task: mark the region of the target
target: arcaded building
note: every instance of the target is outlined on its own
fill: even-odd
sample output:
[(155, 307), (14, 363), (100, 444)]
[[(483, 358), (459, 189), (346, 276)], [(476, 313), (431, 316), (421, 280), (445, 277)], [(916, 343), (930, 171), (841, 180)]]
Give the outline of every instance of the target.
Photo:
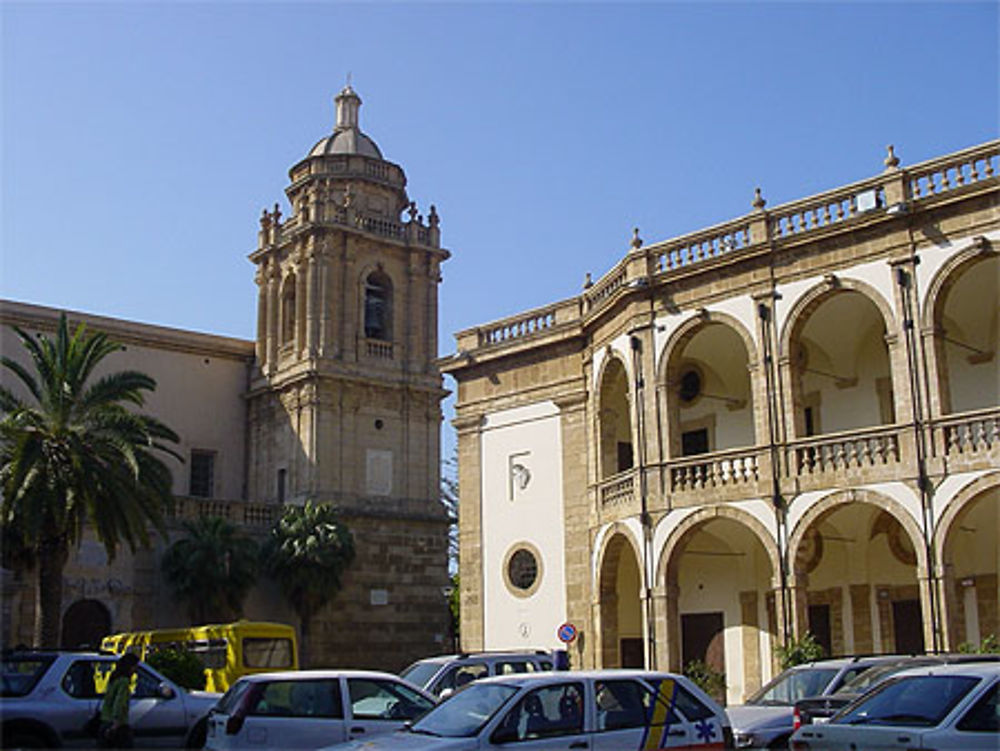
[(775, 672), (775, 646), (810, 631), (830, 654), (910, 652), (957, 647), (999, 633), (1000, 506), (1000, 303), (1000, 142), (990, 142), (920, 164), (903, 166), (891, 148), (876, 176), (772, 209), (758, 190), (747, 215), (673, 239), (645, 244), (637, 231), (621, 261), (575, 297), (460, 332), (443, 368), (457, 383), (463, 649), (558, 645), (557, 628), (566, 621), (579, 635), (569, 648), (574, 664), (605, 667), (647, 665), (676, 670), (699, 658), (725, 673), (728, 701), (742, 701)]
[[(444, 650), (448, 635), (447, 516), (440, 502), (439, 476), (442, 382), (437, 363), (437, 299), (441, 264), (450, 254), (440, 246), (439, 216), (431, 205), (425, 218), (406, 194), (406, 174), (360, 129), (358, 95), (348, 85), (336, 98), (336, 127), (291, 168), (286, 195), (292, 212), (285, 219), (277, 204), (261, 216), (257, 247), (249, 255), (255, 268), (256, 298), (248, 281), (248, 305), (256, 304), (258, 325), (254, 342), (73, 313), (69, 318), (105, 332), (127, 348), (108, 362), (113, 369), (137, 368), (151, 374), (159, 383), (146, 408), (180, 433), (183, 464), (172, 462), (177, 512), (170, 529), (175, 540), (181, 520), (201, 515), (221, 515), (261, 538), (285, 506), (310, 500), (335, 504), (354, 535), (357, 554), (338, 595), (316, 620), (311, 633), (312, 664), (400, 669), (413, 659)], [(66, 570), (63, 633), (66, 644), (91, 642), (107, 632), (183, 625), (186, 609), (172, 599), (158, 568), (165, 540), (155, 550), (121, 555), (110, 567), (98, 542), (86, 539)], [(31, 642), (35, 598), (29, 576), (4, 571), (3, 642)], [(4, 354), (20, 356), (10, 324), (32, 331), (53, 331), (60, 310), (6, 301), (0, 306)], [(263, 579), (246, 604), (246, 617), (297, 623), (297, 618), (273, 583)]]

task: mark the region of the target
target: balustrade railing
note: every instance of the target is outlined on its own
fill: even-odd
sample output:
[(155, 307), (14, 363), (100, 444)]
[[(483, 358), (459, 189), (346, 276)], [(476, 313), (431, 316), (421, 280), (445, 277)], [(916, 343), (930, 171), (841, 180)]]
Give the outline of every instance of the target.
[(785, 238), (839, 223), (857, 215), (865, 210), (874, 209), (885, 205), (885, 193), (881, 177), (780, 206), (769, 213), (770, 228), (771, 236), (776, 239)]
[(790, 447), (793, 460), (791, 464), (797, 475), (804, 476), (884, 466), (900, 462), (899, 428), (893, 426), (830, 434), (794, 441)]
[(1000, 446), (1000, 408), (992, 408), (938, 419), (933, 423), (933, 429), (941, 433), (941, 441), (945, 455), (950, 457), (961, 456), (988, 451)]
[(252, 503), (240, 500), (227, 500), (203, 498), (188, 496), (174, 496), (173, 518), (180, 520), (192, 520), (202, 517), (213, 516), (222, 518), (235, 523), (251, 527), (268, 527), (276, 521), (282, 507), (276, 504)]
[(371, 359), (388, 360), (394, 360), (394, 348), (393, 343), (381, 340), (369, 339), (365, 339), (364, 342), (366, 356)]
[(667, 463), (670, 491), (675, 493), (687, 491), (751, 485), (759, 480), (759, 457), (762, 451), (757, 448), (749, 448), (716, 452), (673, 460)]
[(468, 335), (475, 331), (475, 346), (488, 346), (521, 339), (548, 332), (558, 325), (579, 320), (579, 303), (576, 298), (524, 313), (518, 316), (491, 323), (459, 334), (458, 339), (460, 349)]
[(916, 165), (906, 170), (911, 199), (924, 198), (948, 192), (964, 185), (971, 184), (996, 176), (1000, 154), (1000, 144), (994, 142), (984, 146), (976, 147), (942, 158)]
[(617, 291), (625, 286), (627, 275), (625, 265), (621, 265), (615, 270), (606, 276), (597, 284), (588, 289), (583, 294), (589, 309), (600, 305)]
[(604, 508), (626, 505), (635, 499), (636, 475), (634, 470), (629, 470), (625, 473), (620, 473), (601, 483), (599, 489), (600, 506)]
[(749, 219), (745, 218), (691, 234), (651, 247), (650, 252), (654, 254), (656, 271), (661, 272), (683, 268), (696, 263), (725, 255), (730, 252), (741, 249), (750, 245)]

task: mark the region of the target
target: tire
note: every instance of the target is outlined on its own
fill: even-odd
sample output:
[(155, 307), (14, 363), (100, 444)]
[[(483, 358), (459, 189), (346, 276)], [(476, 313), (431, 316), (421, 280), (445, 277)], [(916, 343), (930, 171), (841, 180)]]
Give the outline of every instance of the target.
[(49, 747), (44, 738), (29, 731), (15, 730), (13, 732), (4, 735), (3, 742), (3, 746), (6, 751), (13, 751), (16, 749), (43, 749)]

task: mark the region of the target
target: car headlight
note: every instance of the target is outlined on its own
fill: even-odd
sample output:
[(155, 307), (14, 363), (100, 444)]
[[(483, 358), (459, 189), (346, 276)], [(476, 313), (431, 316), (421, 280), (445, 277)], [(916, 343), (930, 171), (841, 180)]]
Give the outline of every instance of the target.
[(742, 732), (734, 732), (734, 748), (747, 748), (752, 746), (754, 741), (754, 737), (752, 733)]

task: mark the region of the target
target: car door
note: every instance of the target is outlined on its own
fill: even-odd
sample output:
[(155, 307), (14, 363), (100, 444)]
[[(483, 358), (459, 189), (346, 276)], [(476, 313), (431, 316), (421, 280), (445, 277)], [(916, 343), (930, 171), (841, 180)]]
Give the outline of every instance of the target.
[(140, 665), (136, 670), (129, 710), (130, 721), (137, 745), (142, 747), (177, 748), (183, 747), (187, 731), (187, 718), (183, 700), (172, 686), (168, 696), (161, 693), (162, 678)]
[(435, 704), (401, 681), (388, 678), (356, 676), (343, 678), (346, 683), (347, 740), (363, 739), (402, 728), (404, 722), (415, 720), (431, 709)]
[(262, 684), (247, 709), (247, 713), (233, 745), (244, 748), (318, 748), (346, 740), (343, 707), (338, 677), (303, 680), (294, 679), (266, 681)]
[(1000, 679), (983, 692), (961, 716), (953, 727), (940, 728), (927, 732), (923, 738), (923, 747), (938, 749), (945, 751), (954, 751), (983, 748), (1000, 748), (1000, 702), (997, 697), (1000, 693)]
[(488, 737), (486, 747), (525, 751), (541, 749), (590, 749), (590, 735), (585, 728), (585, 694), (584, 683), (577, 681), (568, 681), (563, 683), (549, 684), (527, 691), (512, 708), (507, 711)]
[(95, 740), (84, 732), (83, 725), (99, 709), (107, 675), (113, 665), (110, 661), (83, 658), (72, 661), (61, 678), (59, 686), (65, 697), (52, 697), (45, 701), (45, 709), (51, 709), (52, 724), (60, 733), (63, 744), (69, 747), (92, 747)]

